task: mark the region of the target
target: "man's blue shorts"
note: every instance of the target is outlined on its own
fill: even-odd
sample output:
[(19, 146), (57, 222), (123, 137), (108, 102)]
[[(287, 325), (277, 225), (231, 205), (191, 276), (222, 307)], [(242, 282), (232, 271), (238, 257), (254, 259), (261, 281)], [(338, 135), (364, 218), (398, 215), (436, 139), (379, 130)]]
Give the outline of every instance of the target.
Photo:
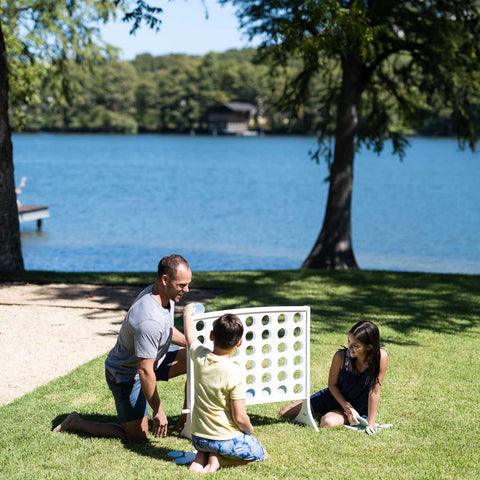
[[(140, 381), (138, 377), (134, 380), (116, 383), (110, 372), (106, 370), (105, 374), (107, 383), (114, 397), (118, 416), (120, 423), (124, 423), (144, 418), (148, 413), (148, 403), (142, 391)], [(167, 352), (166, 356), (162, 363), (155, 371), (157, 381), (168, 381), (169, 369), (177, 354), (178, 350)]]
[(212, 440), (192, 435), (192, 441), (194, 448), (200, 451), (208, 452), (217, 454), (229, 459), (238, 459), (246, 461), (260, 461), (265, 459), (266, 452), (263, 446), (256, 438), (251, 435), (248, 435), (242, 432), (238, 437), (230, 440)]

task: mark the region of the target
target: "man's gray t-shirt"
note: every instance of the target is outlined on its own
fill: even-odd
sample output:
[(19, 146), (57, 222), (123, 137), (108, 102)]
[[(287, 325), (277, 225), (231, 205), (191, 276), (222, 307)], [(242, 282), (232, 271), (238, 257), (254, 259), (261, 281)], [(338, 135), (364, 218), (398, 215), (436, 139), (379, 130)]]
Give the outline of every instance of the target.
[(174, 317), (174, 302), (170, 301), (169, 308), (164, 308), (158, 300), (152, 294), (153, 285), (150, 285), (139, 294), (129, 310), (122, 324), (116, 344), (109, 353), (105, 362), (106, 368), (114, 378), (116, 382), (121, 382), (133, 380), (138, 376), (137, 367), (137, 358), (155, 358), (154, 368), (156, 369), (162, 362), (169, 348), (173, 333)]

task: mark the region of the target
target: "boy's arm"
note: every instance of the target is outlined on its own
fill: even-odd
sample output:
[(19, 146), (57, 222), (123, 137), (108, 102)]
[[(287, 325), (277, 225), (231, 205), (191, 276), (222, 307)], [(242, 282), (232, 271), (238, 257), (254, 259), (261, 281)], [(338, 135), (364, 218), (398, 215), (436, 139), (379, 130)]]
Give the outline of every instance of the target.
[(250, 419), (246, 411), (245, 403), (245, 399), (241, 399), (235, 400), (231, 399), (231, 411), (233, 420), (240, 430), (246, 434), (251, 435), (253, 432), (253, 427), (250, 421)]
[(192, 319), (193, 314), (195, 309), (193, 304), (189, 304), (183, 309), (184, 328), (184, 332), (186, 343), (189, 347), (197, 338), (195, 331)]

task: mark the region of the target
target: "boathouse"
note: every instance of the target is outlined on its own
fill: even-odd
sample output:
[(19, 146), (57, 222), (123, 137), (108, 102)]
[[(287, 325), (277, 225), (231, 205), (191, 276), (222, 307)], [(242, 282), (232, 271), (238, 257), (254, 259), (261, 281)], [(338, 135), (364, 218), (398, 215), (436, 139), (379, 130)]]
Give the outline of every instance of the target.
[(214, 104), (209, 107), (207, 113), (209, 130), (212, 134), (241, 135), (253, 135), (258, 132), (249, 129), (253, 126), (254, 117), (257, 112), (257, 108), (254, 104), (239, 102), (230, 102), (228, 103)]

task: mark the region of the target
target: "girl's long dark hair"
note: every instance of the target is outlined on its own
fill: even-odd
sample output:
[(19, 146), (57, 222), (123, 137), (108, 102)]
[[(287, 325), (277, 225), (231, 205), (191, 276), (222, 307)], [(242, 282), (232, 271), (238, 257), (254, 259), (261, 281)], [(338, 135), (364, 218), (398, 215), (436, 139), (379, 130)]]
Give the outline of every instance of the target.
[(372, 388), (378, 383), (378, 378), (380, 367), (380, 340), (379, 329), (373, 322), (367, 321), (361, 321), (354, 325), (351, 329), (349, 333), (353, 335), (356, 339), (366, 345), (372, 345), (373, 348), (367, 352), (368, 370), (371, 382), (369, 387)]

